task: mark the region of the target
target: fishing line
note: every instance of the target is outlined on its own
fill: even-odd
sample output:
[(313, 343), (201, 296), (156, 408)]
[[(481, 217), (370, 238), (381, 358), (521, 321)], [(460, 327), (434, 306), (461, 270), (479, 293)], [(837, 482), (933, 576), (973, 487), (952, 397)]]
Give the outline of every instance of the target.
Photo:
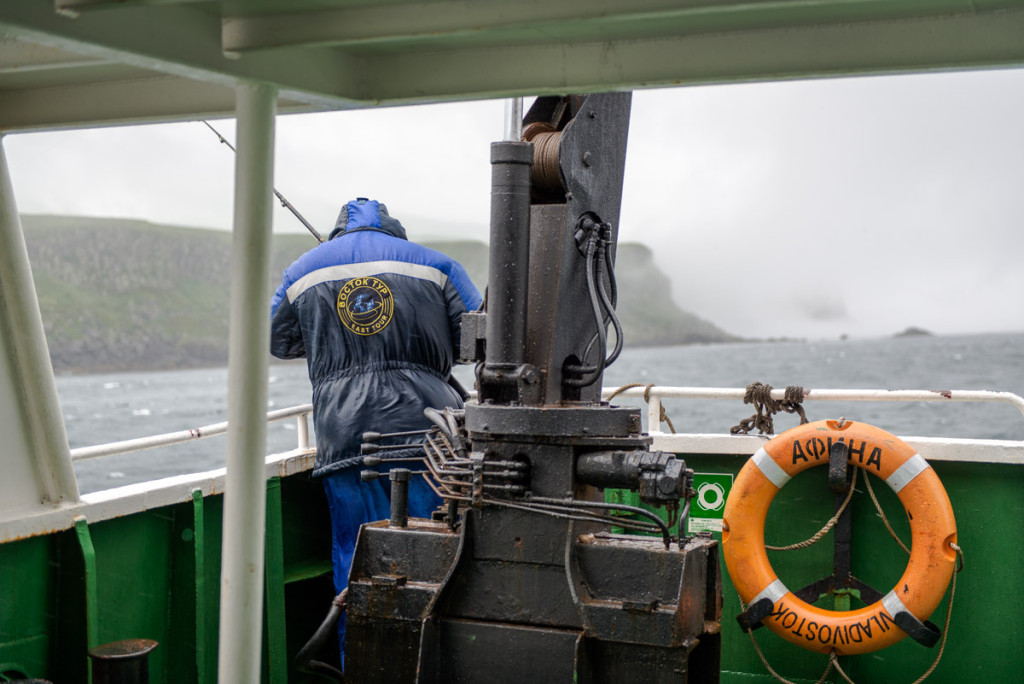
[[(272, 188), (274, 194), (281, 203), (281, 205), (289, 210), (305, 227), (319, 243), (325, 242), (322, 236), (276, 188)], [(205, 120), (201, 120), (218, 138), (221, 143), (225, 145), (237, 154), (236, 148), (210, 124)]]

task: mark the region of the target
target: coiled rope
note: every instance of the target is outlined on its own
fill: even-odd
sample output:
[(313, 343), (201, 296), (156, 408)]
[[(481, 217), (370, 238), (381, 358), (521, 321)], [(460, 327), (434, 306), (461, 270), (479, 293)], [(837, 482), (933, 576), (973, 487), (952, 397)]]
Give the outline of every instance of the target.
[(835, 526), (850, 502), (854, 491), (857, 480), (859, 468), (854, 468), (851, 482), (845, 499), (840, 507), (836, 512), (816, 534), (804, 541), (781, 547), (765, 544), (766, 549), (778, 551), (786, 551), (806, 548), (816, 543), (828, 533)]
[(748, 434), (751, 429), (757, 429), (762, 434), (774, 435), (773, 416), (779, 412), (796, 413), (800, 416), (800, 424), (806, 424), (808, 420), (802, 406), (805, 391), (799, 386), (787, 386), (784, 397), (781, 401), (771, 398), (772, 386), (755, 382), (747, 386), (744, 398), (744, 404), (753, 404), (756, 412), (749, 418), (740, 420), (738, 424), (729, 429), (731, 434)]

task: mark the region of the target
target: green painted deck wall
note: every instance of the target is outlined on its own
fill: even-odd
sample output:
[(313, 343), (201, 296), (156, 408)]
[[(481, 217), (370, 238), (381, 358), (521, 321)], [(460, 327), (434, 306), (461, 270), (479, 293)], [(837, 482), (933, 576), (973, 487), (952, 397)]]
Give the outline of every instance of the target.
[[(84, 520), (71, 530), (0, 545), (0, 681), (21, 675), (49, 679), (60, 684), (89, 681), (87, 650), (93, 646), (129, 638), (154, 639), (160, 644), (148, 657), (151, 683), (212, 683), (216, 680), (222, 496), (196, 497), (191, 501), (91, 524)], [(268, 481), (267, 538), (267, 596), (264, 613), (265, 657), (264, 682), (304, 681), (288, 664), (327, 613), (334, 593), (330, 572), (330, 528), (321, 485), (304, 475)]]
[[(1021, 552), (1024, 547), (1024, 466), (935, 462), (933, 466), (947, 490), (956, 516), (959, 544), (964, 549), (965, 569), (958, 576), (948, 642), (938, 666), (927, 682), (943, 683), (1021, 681), (1024, 666), (1023, 631), (1012, 615), (1015, 598), (1024, 593)], [(834, 513), (834, 496), (827, 488), (827, 468), (814, 468), (789, 482), (772, 503), (766, 527), (766, 543), (781, 546), (803, 541), (817, 532)], [(853, 521), (853, 574), (884, 594), (889, 591), (905, 571), (907, 556), (890, 536), (867, 493), (861, 471), (852, 504)], [(940, 647), (924, 648), (908, 638), (891, 647), (871, 654), (839, 658), (844, 671), (858, 684), (911, 684), (930, 667)], [(734, 621), (741, 608), (723, 560), (722, 683), (777, 682), (766, 670), (747, 636)], [(829, 534), (811, 548), (793, 551), (769, 551), (769, 559), (780, 578), (790, 589), (798, 589), (832, 572), (834, 538)], [(827, 657), (798, 648), (763, 628), (753, 632), (771, 667), (790, 681), (817, 682), (827, 665)], [(909, 546), (910, 534), (906, 515), (896, 496), (882, 481), (872, 478), (873, 489), (895, 531)], [(698, 473), (738, 473), (746, 459), (741, 457), (682, 454), (688, 466)], [(942, 629), (945, 623), (948, 593), (946, 598), (930, 619)], [(833, 670), (826, 682), (844, 682)], [(623, 491), (611, 498), (629, 499)], [(831, 609), (824, 599), (817, 605)], [(854, 599), (852, 608), (865, 605)]]
[[(90, 621), (96, 632), (94, 645), (127, 638), (150, 638), (161, 642), (150, 658), (151, 682), (213, 683), (216, 673), (220, 557), (221, 497), (213, 496), (0, 546), (0, 671), (47, 678), (62, 684), (88, 681), (87, 648)], [(954, 506), (966, 567), (959, 576), (949, 639), (941, 662), (928, 682), (1018, 682), (1024, 659), (1014, 607), (1024, 588), (1019, 551), (1024, 547), (1024, 498), (1024, 468), (1006, 465), (934, 463)], [(330, 577), (330, 531), (320, 483), (300, 475), (268, 482), (267, 595), (264, 632), (271, 640), (265, 650), (265, 682), (306, 681), (289, 663), (326, 614), (334, 590)], [(792, 480), (777, 497), (768, 516), (768, 543), (781, 545), (809, 538), (833, 513), (833, 498), (826, 485), (826, 468), (816, 468)], [(907, 558), (886, 532), (860, 482), (852, 503), (854, 520), (853, 561), (855, 574), (884, 594), (903, 573)], [(911, 683), (929, 667), (937, 652), (907, 640), (875, 654), (840, 659), (843, 667), (857, 683)], [(739, 610), (737, 597), (723, 566), (723, 683), (773, 681), (734, 619)], [(824, 670), (826, 658), (789, 644), (763, 628), (755, 634), (771, 665), (792, 681), (815, 682)], [(809, 550), (769, 553), (776, 571), (787, 585), (796, 589), (832, 571), (831, 534)], [(683, 455), (696, 472), (737, 472), (746, 459), (732, 456)], [(899, 500), (877, 479), (874, 487), (898, 533), (907, 541), (910, 533)], [(941, 628), (945, 618), (945, 601), (931, 618)], [(92, 543), (93, 559), (83, 555), (83, 534)], [(95, 596), (91, 615), (87, 603), (93, 585)], [(843, 681), (834, 672), (828, 681)]]

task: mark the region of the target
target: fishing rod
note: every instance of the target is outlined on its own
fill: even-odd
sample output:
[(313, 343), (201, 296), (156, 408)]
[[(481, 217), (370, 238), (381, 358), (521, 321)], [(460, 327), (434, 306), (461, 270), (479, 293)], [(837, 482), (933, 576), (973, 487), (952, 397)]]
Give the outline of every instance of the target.
[[(281, 203), (282, 206), (286, 208), (300, 221), (319, 243), (324, 243), (323, 237), (276, 188), (272, 188), (274, 194)], [(235, 147), (225, 138), (210, 124), (205, 120), (201, 120), (218, 138), (221, 143), (225, 145), (237, 154)]]
[[(318, 242), (322, 244), (324, 240), (322, 236), (276, 188), (272, 188), (275, 195), (279, 200), (283, 206), (290, 210), (295, 217), (302, 223)], [(470, 395), (454, 376), (450, 375), (447, 382), (462, 398), (464, 402), (469, 399)], [(225, 138), (210, 124), (205, 120), (201, 120), (218, 138), (220, 142), (228, 146), (231, 150), (237, 154), (235, 147)]]

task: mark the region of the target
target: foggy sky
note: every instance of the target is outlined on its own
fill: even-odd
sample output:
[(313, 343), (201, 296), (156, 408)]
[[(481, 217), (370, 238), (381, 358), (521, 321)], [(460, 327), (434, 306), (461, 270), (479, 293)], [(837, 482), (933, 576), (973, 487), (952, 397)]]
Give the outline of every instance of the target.
[[(746, 336), (855, 337), (889, 335), (913, 324), (940, 333), (1024, 330), (1024, 70), (684, 88), (634, 94), (619, 240), (644, 242), (654, 248), (658, 265), (672, 277), (675, 302), (733, 333)], [(458, 237), (486, 240), (489, 211), (489, 143), (502, 135), (503, 102), (494, 101), (384, 110), (283, 116), (277, 120), (276, 186), (322, 232), (330, 231), (340, 205), (357, 195), (380, 199), (408, 227), (411, 238)], [(129, 217), (186, 226), (231, 227), (233, 155), (200, 123), (13, 135), (4, 138), (21, 212)], [(275, 232), (304, 230), (284, 209), (275, 212)], [(213, 122), (232, 141), (233, 121)]]

